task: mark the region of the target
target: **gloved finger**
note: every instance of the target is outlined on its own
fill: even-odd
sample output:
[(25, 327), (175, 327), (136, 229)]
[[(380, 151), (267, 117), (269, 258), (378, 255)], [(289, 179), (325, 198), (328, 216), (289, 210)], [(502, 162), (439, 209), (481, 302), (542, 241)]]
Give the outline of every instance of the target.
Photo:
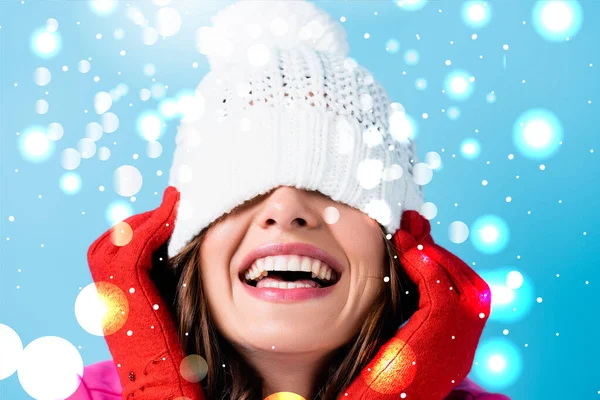
[[(415, 210), (405, 210), (402, 216), (401, 227), (396, 233), (393, 240), (401, 252), (414, 251), (422, 251), (421, 260), (425, 261), (427, 258), (427, 251), (434, 242), (430, 232), (431, 228), (428, 220)], [(467, 298), (462, 287), (470, 284), (467, 278), (461, 274), (457, 275), (443, 268), (444, 265), (438, 261), (438, 266), (442, 267), (443, 273), (450, 284), (444, 284), (445, 290), (454, 291), (459, 297), (460, 301), (464, 301)]]
[(456, 284), (451, 280), (447, 271), (434, 260), (432, 259), (424, 252), (415, 247), (415, 248), (399, 254), (400, 263), (411, 280), (417, 285), (420, 296), (425, 300), (428, 300), (430, 296), (432, 301), (442, 299), (454, 300), (460, 296), (460, 291), (456, 289)]
[(461, 288), (465, 293), (467, 300), (482, 305), (491, 301), (491, 293), (488, 284), (467, 264), (457, 256), (437, 244), (432, 245), (428, 245), (427, 254), (448, 270), (449, 274), (457, 280), (461, 286)]

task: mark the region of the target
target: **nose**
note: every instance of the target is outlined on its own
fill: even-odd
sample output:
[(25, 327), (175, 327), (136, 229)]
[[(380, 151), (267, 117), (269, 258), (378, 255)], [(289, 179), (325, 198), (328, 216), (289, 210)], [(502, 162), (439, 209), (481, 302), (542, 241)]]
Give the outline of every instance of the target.
[(265, 200), (257, 220), (261, 228), (265, 229), (273, 225), (277, 225), (281, 230), (288, 231), (303, 227), (307, 229), (314, 229), (319, 227), (321, 223), (318, 211), (311, 207), (312, 200), (310, 193), (304, 190), (288, 186), (280, 186), (274, 190)]

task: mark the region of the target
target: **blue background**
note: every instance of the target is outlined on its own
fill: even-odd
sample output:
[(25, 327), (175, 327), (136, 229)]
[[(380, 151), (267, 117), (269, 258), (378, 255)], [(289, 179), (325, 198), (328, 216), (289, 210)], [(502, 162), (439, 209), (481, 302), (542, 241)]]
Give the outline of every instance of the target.
[[(486, 26), (473, 28), (461, 16), (463, 1), (430, 1), (418, 10), (408, 10), (391, 1), (329, 1), (316, 3), (338, 20), (344, 15), (351, 56), (383, 84), (393, 101), (401, 102), (415, 122), (419, 160), (432, 150), (441, 156), (442, 165), (425, 188), (426, 200), (435, 204), (438, 212), (432, 220), (433, 238), (467, 262), (491, 284), (502, 281), (508, 271), (518, 271), (525, 278), (509, 307), (495, 307), (483, 334), (470, 378), (489, 389), (506, 394), (515, 399), (600, 399), (599, 295), (600, 215), (597, 199), (599, 189), (600, 63), (600, 1), (580, 1), (582, 28), (567, 40), (551, 41), (535, 30), (531, 15), (535, 1), (490, 1), (491, 18)], [(60, 336), (76, 346), (85, 365), (111, 358), (104, 339), (87, 333), (78, 323), (73, 309), (79, 291), (93, 282), (86, 263), (86, 250), (93, 240), (112, 225), (106, 214), (113, 201), (128, 202), (135, 214), (157, 207), (167, 184), (178, 119), (165, 120), (160, 158), (146, 156), (146, 142), (137, 127), (137, 118), (146, 111), (157, 111), (161, 98), (140, 99), (139, 91), (156, 83), (168, 86), (165, 97), (175, 97), (180, 91), (193, 89), (208, 70), (208, 60), (196, 51), (194, 40), (195, 29), (210, 24), (209, 17), (230, 2), (175, 1), (168, 5), (180, 11), (183, 21), (180, 31), (151, 45), (143, 45), (140, 28), (127, 15), (127, 2), (119, 2), (111, 15), (97, 15), (86, 1), (0, 1), (0, 177), (1, 181), (0, 322), (13, 328), (25, 345), (42, 336)], [(61, 165), (61, 152), (85, 137), (85, 124), (101, 119), (94, 111), (94, 95), (99, 91), (109, 91), (124, 82), (129, 90), (109, 109), (120, 117), (118, 131), (104, 135), (96, 144), (110, 148), (111, 158), (102, 162), (96, 154), (74, 170), (82, 179), (81, 191), (70, 195), (62, 191), (58, 181), (66, 171)], [(536, 107), (548, 110), (559, 119), (564, 137), (555, 155), (540, 161), (516, 148), (513, 129), (521, 114)], [(33, 126), (47, 127), (50, 122), (60, 122), (65, 132), (46, 161), (32, 162), (21, 152), (19, 136)], [(495, 215), (507, 223), (506, 244), (499, 252), (487, 253), (474, 242), (473, 224), (484, 215)], [(62, 42), (59, 53), (45, 58), (30, 49), (31, 36), (51, 18), (57, 19)], [(134, 202), (117, 194), (113, 187), (113, 170), (125, 164), (135, 166), (143, 173), (143, 185)], [(457, 101), (442, 91), (446, 76), (459, 68), (476, 77), (471, 96)], [(29, 399), (15, 373), (0, 382), (1, 399)], [(470, 240), (454, 244), (449, 237), (449, 223), (462, 220), (470, 229)], [(476, 139), (482, 148), (477, 158), (463, 156), (460, 143), (468, 138)], [(47, 86), (34, 83), (34, 70), (40, 66), (49, 69), (53, 77)], [(154, 14), (159, 7), (148, 1), (134, 3), (152, 24)], [(506, 361), (502, 371), (491, 372), (487, 360), (496, 353)], [(402, 57), (409, 48), (419, 52), (419, 62), (411, 66)], [(35, 104), (41, 98), (51, 105), (47, 114), (37, 114)], [(78, 72), (77, 63), (88, 58), (92, 69), (86, 73)], [(155, 64), (156, 74), (148, 77), (142, 70), (147, 63)], [(449, 118), (448, 109), (453, 106), (460, 108), (459, 118)], [(427, 80), (427, 87), (420, 91), (414, 84), (419, 77)], [(385, 49), (389, 39), (398, 40), (399, 50)], [(123, 29), (125, 36), (118, 40), (113, 34), (116, 28)], [(497, 100), (488, 101), (493, 90)]]

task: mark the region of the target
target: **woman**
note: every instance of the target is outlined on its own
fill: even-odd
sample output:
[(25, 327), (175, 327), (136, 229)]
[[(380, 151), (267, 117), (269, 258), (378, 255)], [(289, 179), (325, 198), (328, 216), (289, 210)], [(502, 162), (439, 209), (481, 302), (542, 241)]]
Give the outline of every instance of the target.
[(110, 282), (127, 294), (128, 316), (120, 330), (105, 337), (114, 360), (87, 367), (75, 399), (267, 399), (504, 399), (508, 397), (489, 393), (466, 379), (482, 331), (490, 311), (490, 291), (486, 283), (462, 261), (432, 241), (429, 222), (417, 212), (423, 202), (422, 188), (412, 178), (419, 173), (414, 142), (398, 132), (398, 108), (366, 70), (348, 59), (344, 30), (310, 2), (243, 1), (214, 16), (215, 26), (200, 33), (200, 47), (209, 57), (211, 71), (198, 86), (194, 113), (185, 116), (178, 131), (170, 183), (157, 209), (131, 217), (104, 233), (89, 249), (88, 259), (94, 280)]

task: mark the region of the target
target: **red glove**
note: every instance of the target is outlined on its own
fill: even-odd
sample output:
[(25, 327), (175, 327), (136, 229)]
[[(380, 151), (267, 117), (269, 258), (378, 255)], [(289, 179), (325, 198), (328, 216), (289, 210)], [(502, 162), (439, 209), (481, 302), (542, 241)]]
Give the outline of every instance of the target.
[[(205, 400), (200, 383), (189, 383), (181, 376), (180, 366), (185, 354), (180, 345), (175, 324), (168, 304), (163, 299), (150, 277), (153, 253), (168, 240), (173, 231), (179, 193), (174, 187), (169, 187), (164, 191), (163, 201), (157, 209), (133, 216), (125, 220), (133, 230), (132, 240), (124, 246), (116, 246), (111, 239), (112, 229), (106, 232), (93, 243), (88, 252), (88, 261), (94, 282), (109, 282), (119, 287), (129, 300), (129, 314), (124, 326), (115, 333), (106, 335), (105, 338), (115, 363), (120, 365), (118, 372), (122, 388), (122, 399), (134, 399), (173, 400), (183, 396), (187, 400)], [(135, 289), (134, 293), (130, 293), (130, 288)]]
[(413, 282), (417, 284), (420, 296), (419, 308), (389, 342), (383, 345), (376, 356), (339, 398), (355, 400), (362, 399), (377, 400), (405, 398), (409, 400), (442, 400), (467, 376), (471, 368), (480, 337), (491, 310), (491, 293), (488, 284), (460, 259), (435, 243), (430, 234), (430, 222), (416, 211), (408, 210), (403, 213), (400, 229), (395, 233), (393, 240), (399, 252), (400, 262)]

